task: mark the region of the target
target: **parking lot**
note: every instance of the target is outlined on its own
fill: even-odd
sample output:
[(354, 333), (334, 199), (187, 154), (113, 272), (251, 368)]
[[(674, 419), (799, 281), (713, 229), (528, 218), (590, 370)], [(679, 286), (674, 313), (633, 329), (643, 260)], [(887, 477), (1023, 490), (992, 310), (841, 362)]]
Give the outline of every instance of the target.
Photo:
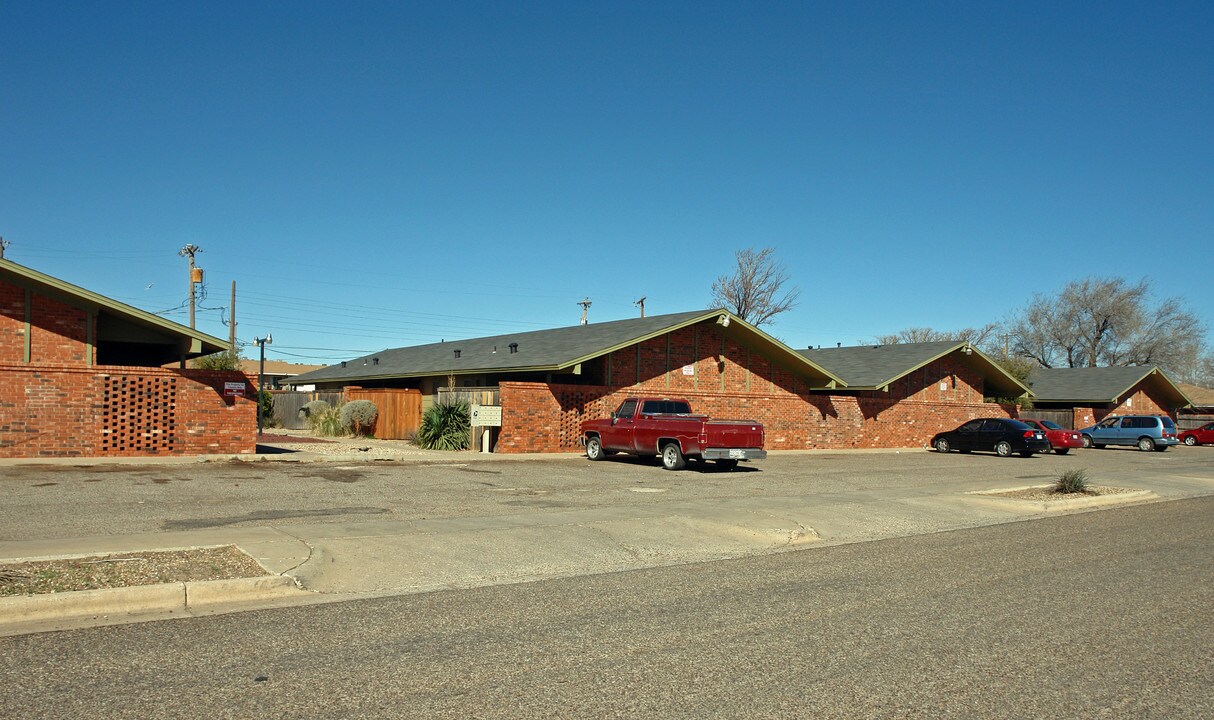
[(1163, 499), (1214, 493), (1214, 447), (1178, 447), (1164, 453), (1144, 453), (1131, 449), (1079, 450), (1068, 455), (1002, 458), (983, 453), (942, 455), (924, 450), (829, 452), (777, 452), (767, 459), (725, 473), (708, 464), (679, 472), (664, 471), (657, 462), (619, 456), (596, 464), (576, 455), (524, 460), (455, 452), (448, 462), (194, 462), (159, 465), (127, 464), (93, 466), (9, 464), (0, 467), (5, 499), (0, 508), (0, 540), (28, 540), (221, 528), (486, 517), (614, 508), (676, 506), (690, 503), (704, 507), (727, 501), (797, 498), (857, 506), (876, 501), (912, 501), (917, 498), (960, 497), (967, 491), (1047, 483), (1069, 468), (1085, 468), (1094, 483), (1152, 489)]

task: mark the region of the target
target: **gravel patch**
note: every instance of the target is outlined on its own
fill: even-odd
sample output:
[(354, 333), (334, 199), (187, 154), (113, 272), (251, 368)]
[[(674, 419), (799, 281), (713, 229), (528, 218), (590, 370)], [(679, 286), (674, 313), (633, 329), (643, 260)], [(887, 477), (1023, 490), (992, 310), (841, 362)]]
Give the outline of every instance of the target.
[(269, 574), (258, 562), (233, 545), (220, 547), (170, 551), (124, 553), (76, 558), (12, 563), (0, 563), (0, 596), (29, 595), (157, 584), (175, 582), (201, 581), (265, 576)]
[(1126, 494), (1140, 491), (1136, 489), (1106, 486), (1089, 485), (1087, 492), (1077, 493), (1057, 493), (1052, 490), (1052, 484), (1004, 491), (984, 492), (980, 494), (990, 496), (1039, 501), (1056, 501), (1072, 499), (1082, 497), (1093, 497)]

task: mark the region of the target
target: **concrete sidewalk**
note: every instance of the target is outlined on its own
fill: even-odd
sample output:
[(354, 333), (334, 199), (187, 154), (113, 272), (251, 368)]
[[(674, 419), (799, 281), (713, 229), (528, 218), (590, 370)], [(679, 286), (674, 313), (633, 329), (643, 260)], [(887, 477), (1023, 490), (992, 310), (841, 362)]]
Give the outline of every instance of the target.
[[(102, 612), (87, 610), (26, 616), (4, 611), (6, 598), (0, 598), (0, 635), (14, 633), (309, 602), (322, 602), (509, 583), (734, 558), (801, 548), (931, 533), (1047, 516), (1042, 504), (968, 494), (962, 485), (889, 493), (805, 494), (788, 497), (706, 499), (689, 502), (480, 517), (212, 529), (52, 540), (0, 542), (0, 559), (23, 560), (234, 544), (259, 561), (272, 575), (288, 579), (269, 586), (193, 588), (210, 599), (196, 608), (177, 600), (190, 589), (174, 590), (165, 608), (138, 606), (139, 615), (126, 611), (116, 599)], [(1158, 475), (1135, 484), (1146, 493), (1070, 502), (1067, 512), (1112, 503), (1139, 502), (1214, 494), (1214, 475)]]

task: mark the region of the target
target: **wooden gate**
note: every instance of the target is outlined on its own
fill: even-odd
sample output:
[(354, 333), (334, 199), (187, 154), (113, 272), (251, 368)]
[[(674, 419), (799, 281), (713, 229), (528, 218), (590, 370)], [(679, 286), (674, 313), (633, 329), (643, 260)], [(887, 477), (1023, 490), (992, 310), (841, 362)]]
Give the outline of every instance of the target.
[(374, 434), (377, 439), (408, 439), (420, 426), (422, 414), (422, 395), (419, 389), (386, 388), (368, 389), (353, 387), (345, 387), (343, 399), (347, 402), (355, 400), (368, 400), (376, 405), (378, 412)]
[[(476, 387), (452, 388), (440, 387), (438, 391), (438, 403), (445, 404), (463, 402), (469, 405), (500, 405), (500, 389), (496, 387)], [(469, 448), (474, 451), (481, 451), (485, 444), (485, 434), (489, 435), (489, 448), (491, 453), (496, 443), (501, 428), (475, 426), (470, 429)]]

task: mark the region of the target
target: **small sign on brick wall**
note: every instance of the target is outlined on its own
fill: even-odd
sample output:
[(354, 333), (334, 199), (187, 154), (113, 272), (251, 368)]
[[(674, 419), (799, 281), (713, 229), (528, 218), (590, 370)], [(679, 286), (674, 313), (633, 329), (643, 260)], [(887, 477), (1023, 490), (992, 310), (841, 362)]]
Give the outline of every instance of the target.
[(224, 397), (243, 397), (245, 394), (245, 383), (241, 382), (224, 382)]
[(695, 364), (690, 364), (682, 367), (682, 371), (683, 375), (690, 376), (695, 374)]

